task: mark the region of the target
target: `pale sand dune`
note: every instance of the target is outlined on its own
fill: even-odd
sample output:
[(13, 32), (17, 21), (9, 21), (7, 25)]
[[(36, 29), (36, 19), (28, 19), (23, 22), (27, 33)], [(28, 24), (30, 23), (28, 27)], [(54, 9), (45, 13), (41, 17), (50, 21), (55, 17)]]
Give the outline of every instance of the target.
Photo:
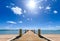
[[(53, 41), (60, 41), (60, 34), (41, 34), (46, 37), (47, 37), (47, 38), (52, 40)], [(6, 41), (12, 38), (13, 37), (18, 36), (16, 35), (11, 34), (7, 34), (5, 35), (0, 35), (0, 41)]]

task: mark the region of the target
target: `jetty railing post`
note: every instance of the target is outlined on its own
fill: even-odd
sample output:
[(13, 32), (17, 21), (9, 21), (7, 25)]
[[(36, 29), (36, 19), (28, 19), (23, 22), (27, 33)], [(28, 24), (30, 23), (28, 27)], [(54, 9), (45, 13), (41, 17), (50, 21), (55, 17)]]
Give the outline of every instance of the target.
[(27, 32), (25, 29), (25, 34)]
[(22, 34), (22, 29), (20, 29), (19, 31), (19, 35), (21, 38)]
[(40, 28), (39, 30), (38, 28), (38, 36), (40, 36), (41, 32)]
[(35, 29), (34, 32), (35, 34)]

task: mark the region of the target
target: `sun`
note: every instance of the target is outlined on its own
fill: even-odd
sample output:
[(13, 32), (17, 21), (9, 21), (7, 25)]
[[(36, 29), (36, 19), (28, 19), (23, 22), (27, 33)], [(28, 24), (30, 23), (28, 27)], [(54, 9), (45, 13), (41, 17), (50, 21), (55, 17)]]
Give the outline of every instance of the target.
[(29, 2), (28, 0), (27, 7), (30, 9), (34, 9), (36, 6), (36, 2), (34, 0), (30, 0)]
[(34, 1), (30, 1), (28, 4), (29, 7), (34, 8), (35, 6), (36, 5)]

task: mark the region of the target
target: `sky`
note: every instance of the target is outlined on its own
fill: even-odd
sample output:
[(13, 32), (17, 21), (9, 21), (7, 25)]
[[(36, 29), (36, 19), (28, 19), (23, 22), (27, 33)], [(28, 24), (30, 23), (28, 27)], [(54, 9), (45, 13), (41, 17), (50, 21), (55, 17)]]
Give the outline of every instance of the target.
[(0, 29), (20, 29), (18, 28), (27, 29), (39, 29), (37, 28), (41, 29), (45, 30), (43, 29), (48, 30), (60, 30), (60, 0), (0, 0)]

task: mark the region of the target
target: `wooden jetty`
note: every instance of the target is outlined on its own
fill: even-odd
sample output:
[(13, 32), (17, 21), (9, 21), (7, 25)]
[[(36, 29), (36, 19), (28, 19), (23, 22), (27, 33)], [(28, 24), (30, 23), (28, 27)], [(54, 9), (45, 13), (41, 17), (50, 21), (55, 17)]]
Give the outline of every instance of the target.
[(25, 30), (25, 34), (22, 34), (22, 29), (19, 30), (19, 35), (15, 38), (9, 41), (52, 41), (42, 36), (41, 33), (40, 29), (38, 29), (38, 34), (35, 34), (35, 30)]

